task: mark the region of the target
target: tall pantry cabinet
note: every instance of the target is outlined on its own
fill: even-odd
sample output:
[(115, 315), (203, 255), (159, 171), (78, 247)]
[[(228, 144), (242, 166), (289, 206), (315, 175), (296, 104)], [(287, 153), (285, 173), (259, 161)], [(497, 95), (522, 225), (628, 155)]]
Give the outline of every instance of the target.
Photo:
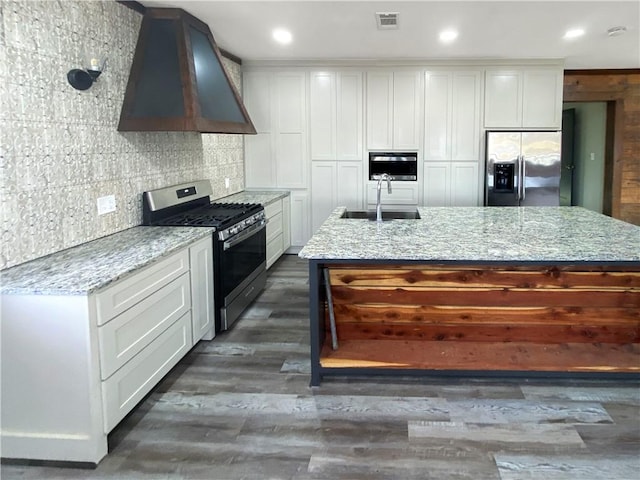
[(247, 188), (284, 189), (291, 191), (291, 242), (294, 247), (302, 247), (310, 237), (310, 224), (308, 214), (308, 204), (307, 101), (307, 75), (305, 71), (291, 70), (293, 71), (248, 71), (243, 74), (243, 83), (244, 101), (258, 134), (245, 136), (245, 184)]
[(429, 206), (475, 206), (481, 203), (480, 195), (482, 188), (479, 172), (482, 161), (481, 144), (482, 70), (443, 70), (433, 69), (425, 72), (425, 107), (424, 148), (423, 155), (424, 161), (423, 204)]
[(362, 73), (357, 71), (322, 71), (310, 72), (310, 112), (309, 116), (311, 161), (311, 209), (312, 233), (315, 232), (337, 206), (346, 206), (352, 209), (361, 209), (363, 202), (363, 160)]

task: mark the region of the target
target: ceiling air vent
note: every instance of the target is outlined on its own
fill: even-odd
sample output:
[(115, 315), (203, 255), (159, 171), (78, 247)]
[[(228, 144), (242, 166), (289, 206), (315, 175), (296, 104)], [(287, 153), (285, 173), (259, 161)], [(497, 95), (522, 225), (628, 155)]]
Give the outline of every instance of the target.
[(396, 12), (376, 12), (376, 16), (377, 28), (381, 30), (390, 29), (398, 29), (398, 18), (399, 14)]

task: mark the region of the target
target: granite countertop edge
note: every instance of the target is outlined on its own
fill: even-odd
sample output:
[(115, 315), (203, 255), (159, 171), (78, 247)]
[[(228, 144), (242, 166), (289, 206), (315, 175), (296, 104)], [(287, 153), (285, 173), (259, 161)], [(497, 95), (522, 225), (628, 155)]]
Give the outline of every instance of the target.
[(137, 226), (39, 258), (0, 271), (0, 295), (30, 295), (75, 296), (92, 294), (162, 259), (183, 249), (213, 233), (216, 229), (203, 227), (163, 227)]

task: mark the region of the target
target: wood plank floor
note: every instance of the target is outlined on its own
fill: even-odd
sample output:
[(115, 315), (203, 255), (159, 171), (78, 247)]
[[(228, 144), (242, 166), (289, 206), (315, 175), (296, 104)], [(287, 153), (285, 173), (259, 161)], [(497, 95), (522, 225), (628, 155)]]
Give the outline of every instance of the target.
[(2, 464), (1, 479), (209, 479), (214, 480), (253, 479), (371, 479), (630, 480), (640, 476), (640, 389), (637, 383), (606, 381), (465, 379), (385, 377), (381, 378), (329, 378), (313, 390), (309, 385), (308, 287), (306, 262), (288, 254), (270, 270), (267, 288), (232, 330), (209, 342), (201, 342), (109, 436), (110, 454), (93, 470), (54, 466)]

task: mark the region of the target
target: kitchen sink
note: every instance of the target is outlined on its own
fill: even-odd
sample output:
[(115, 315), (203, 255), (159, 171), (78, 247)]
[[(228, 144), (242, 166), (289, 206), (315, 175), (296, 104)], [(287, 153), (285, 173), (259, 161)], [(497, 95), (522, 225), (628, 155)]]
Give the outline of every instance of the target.
[[(384, 221), (388, 220), (411, 219), (420, 219), (419, 211), (415, 210), (409, 211), (382, 211), (382, 220)], [(346, 210), (341, 217), (347, 219), (368, 219), (376, 222), (376, 210)]]

